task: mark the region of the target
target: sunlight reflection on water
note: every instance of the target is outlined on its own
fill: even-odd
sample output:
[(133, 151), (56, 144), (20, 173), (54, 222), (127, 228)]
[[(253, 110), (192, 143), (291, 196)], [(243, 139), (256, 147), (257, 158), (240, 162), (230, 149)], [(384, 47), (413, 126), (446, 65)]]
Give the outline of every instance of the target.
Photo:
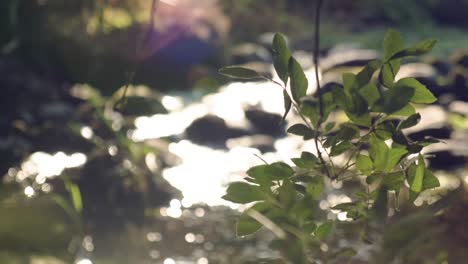
[[(218, 93), (208, 95), (203, 97), (200, 103), (193, 103), (184, 107), (182, 99), (173, 95), (163, 99), (163, 104), (174, 111), (168, 114), (159, 114), (148, 117), (138, 117), (135, 122), (136, 129), (132, 134), (132, 139), (137, 141), (170, 136), (181, 136), (185, 129), (197, 118), (210, 114), (216, 115), (224, 119), (229, 126), (245, 128), (249, 127), (244, 111), (249, 107), (256, 106), (267, 112), (279, 114), (284, 114), (282, 88), (270, 82), (233, 82), (221, 88)], [(221, 198), (224, 194), (226, 185), (230, 182), (242, 179), (249, 167), (264, 163), (255, 155), (261, 155), (260, 151), (256, 149), (237, 145), (230, 142), (227, 150), (219, 150), (195, 144), (187, 140), (183, 140), (169, 144), (169, 151), (177, 156), (182, 160), (181, 164), (163, 170), (163, 177), (175, 187), (182, 191), (184, 197), (182, 201), (184, 205), (191, 205), (197, 203), (205, 203), (212, 206), (217, 205), (226, 205), (237, 208), (234, 204), (228, 203)], [(302, 142), (299, 138), (289, 137), (275, 140), (274, 146), (277, 151), (263, 154), (262, 158), (270, 162), (282, 160), (288, 160), (292, 157), (299, 156), (300, 149), (313, 150), (312, 144)], [(170, 207), (163, 213), (178, 216), (178, 211)]]

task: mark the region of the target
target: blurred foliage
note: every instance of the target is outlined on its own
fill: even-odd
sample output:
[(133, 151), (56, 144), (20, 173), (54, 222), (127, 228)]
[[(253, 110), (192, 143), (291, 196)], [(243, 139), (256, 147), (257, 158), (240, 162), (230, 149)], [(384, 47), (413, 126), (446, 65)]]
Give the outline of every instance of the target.
[[(146, 210), (167, 203), (170, 198), (177, 193), (161, 176), (159, 171), (148, 166), (147, 162), (164, 164), (163, 143), (154, 147), (142, 142), (135, 142), (129, 138), (136, 115), (162, 112), (166, 112), (160, 101), (160, 95), (145, 87), (128, 87), (128, 104), (123, 106), (123, 111), (113, 108), (122, 95), (121, 90), (112, 97), (104, 97), (95, 89), (88, 85), (60, 86), (60, 81), (43, 77), (11, 58), (0, 61), (0, 84), (5, 87), (3, 95), (10, 99), (2, 104), (2, 112), (5, 116), (0, 124), (4, 140), (0, 144), (1, 156), (0, 210), (3, 218), (0, 224), (0, 249), (20, 255), (51, 255), (70, 261), (80, 249), (81, 240), (85, 234), (95, 236), (95, 246), (103, 248), (113, 239), (112, 235), (130, 226), (141, 226), (144, 222)], [(43, 177), (29, 160), (32, 153), (39, 153), (43, 156), (63, 152), (67, 154), (82, 153), (86, 158), (86, 163), (80, 167), (67, 169), (57, 177)], [(56, 166), (50, 163), (45, 166)]]

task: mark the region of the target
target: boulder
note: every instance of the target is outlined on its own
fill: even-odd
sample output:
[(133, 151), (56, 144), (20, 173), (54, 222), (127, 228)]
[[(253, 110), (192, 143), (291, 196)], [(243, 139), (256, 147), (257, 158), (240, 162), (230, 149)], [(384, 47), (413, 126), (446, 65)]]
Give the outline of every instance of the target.
[(448, 170), (464, 167), (465, 165), (468, 161), (468, 157), (466, 156), (459, 156), (448, 150), (444, 150), (446, 151), (442, 151), (427, 153), (430, 157), (428, 158), (429, 162), (429, 167), (433, 169)]
[(281, 122), (282, 118), (279, 114), (271, 113), (255, 108), (252, 108), (245, 110), (245, 115), (249, 122), (250, 122), (256, 133), (261, 134), (267, 135), (276, 136), (284, 135), (285, 125)]
[(198, 144), (207, 145), (215, 147), (225, 147), (225, 141), (230, 138), (234, 138), (244, 136), (249, 134), (248, 132), (242, 129), (228, 127), (224, 119), (214, 115), (207, 115), (193, 121), (186, 129), (184, 133), (186, 139)]

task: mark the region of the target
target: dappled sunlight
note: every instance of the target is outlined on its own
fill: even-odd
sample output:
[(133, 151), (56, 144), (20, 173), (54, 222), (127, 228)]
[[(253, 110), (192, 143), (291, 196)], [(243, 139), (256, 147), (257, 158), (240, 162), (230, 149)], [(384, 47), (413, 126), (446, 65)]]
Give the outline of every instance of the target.
[[(47, 153), (41, 152), (37, 152), (32, 154), (29, 158), (24, 161), (21, 166), (21, 170), (17, 172), (16, 177), (17, 181), (21, 181), (28, 177), (35, 176), (40, 179), (44, 178), (49, 178), (57, 176), (61, 174), (64, 169), (77, 167), (81, 166), (86, 163), (87, 157), (82, 153), (75, 153), (68, 155), (62, 152), (58, 152), (52, 155)], [(38, 181), (42, 183), (42, 180)]]
[(235, 148), (228, 151), (224, 150), (216, 150), (206, 147), (197, 145), (185, 140), (178, 143), (171, 143), (169, 147), (170, 152), (181, 158), (181, 164), (164, 170), (163, 175), (172, 185), (182, 191), (183, 195), (183, 202), (187, 204), (205, 203), (211, 206), (223, 204), (230, 204), (221, 198), (225, 192), (225, 185), (229, 182), (242, 179), (244, 172), (251, 166), (262, 162), (254, 154), (259, 154), (258, 150), (249, 148)]

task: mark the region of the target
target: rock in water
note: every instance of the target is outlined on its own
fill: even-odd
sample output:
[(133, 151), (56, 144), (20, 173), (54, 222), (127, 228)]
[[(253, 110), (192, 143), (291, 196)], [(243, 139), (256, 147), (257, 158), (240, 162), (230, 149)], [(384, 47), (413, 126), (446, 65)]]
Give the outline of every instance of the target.
[(207, 115), (193, 121), (187, 128), (184, 133), (186, 138), (191, 141), (198, 144), (223, 147), (225, 146), (225, 141), (230, 138), (234, 138), (244, 136), (248, 134), (247, 131), (241, 129), (228, 127), (224, 119), (214, 115)]

